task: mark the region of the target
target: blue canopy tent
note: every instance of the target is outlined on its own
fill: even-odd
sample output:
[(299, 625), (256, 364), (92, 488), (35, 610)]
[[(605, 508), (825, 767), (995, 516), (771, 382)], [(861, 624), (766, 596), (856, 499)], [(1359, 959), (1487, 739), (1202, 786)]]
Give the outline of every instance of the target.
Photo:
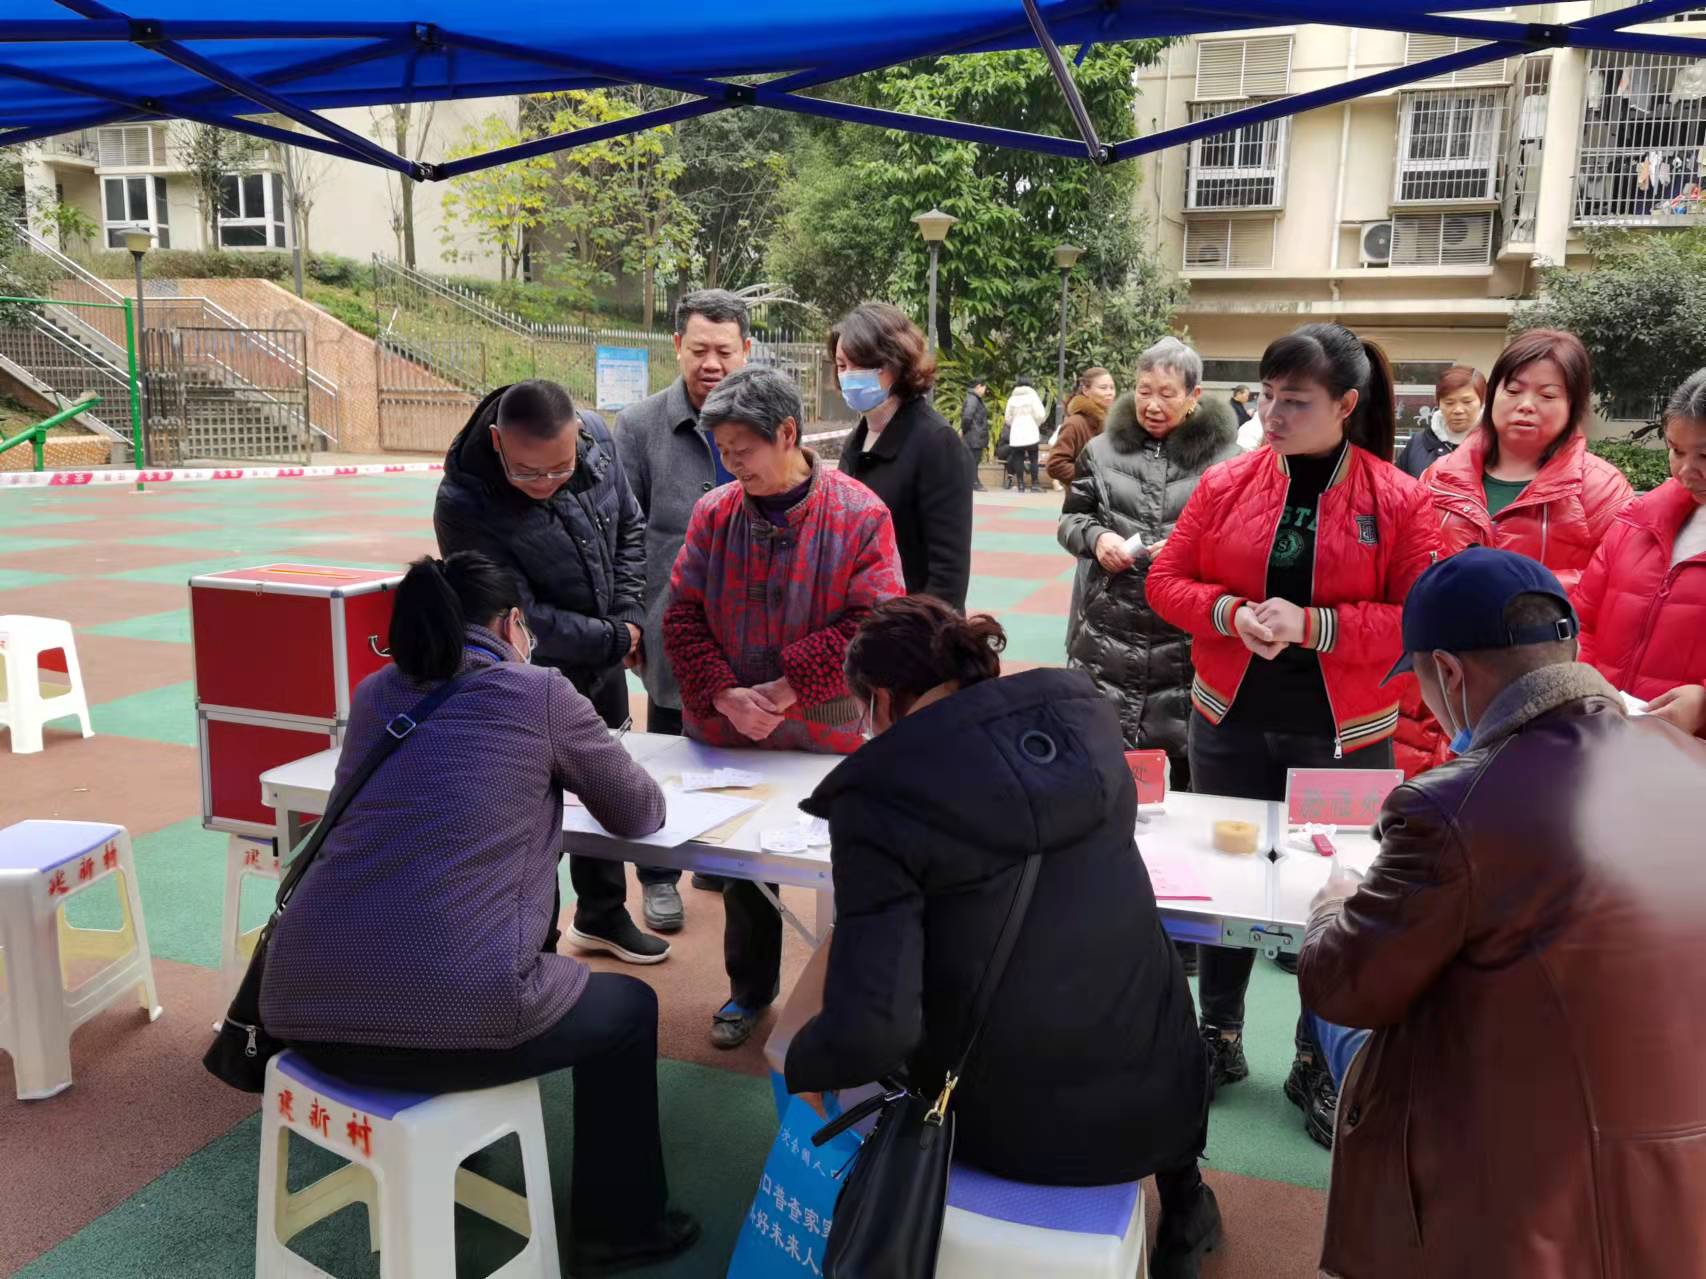
[[(763, 107), (1109, 164), (1247, 125), (1402, 86), (1538, 48), (1573, 47), (1706, 57), (1706, 39), (1627, 31), (1622, 28), (1698, 8), (1701, 0), (1645, 0), (1631, 8), (1567, 24), (1538, 24), (1433, 15), (1423, 0), (1387, 0), (1377, 8), (1347, 0), (1206, 0), (1188, 5), (1131, 0), (748, 0), (734, 8), (675, 0), (506, 3), (480, 0), (293, 0), (288, 19), (209, 15), (212, 0), (130, 0), (122, 8), (96, 0), (5, 0), (0, 5), (0, 146), (112, 123), (181, 117), (388, 168), (419, 181), (434, 180), (718, 111)], [(1110, 141), (1099, 138), (1077, 92), (1063, 47), (1084, 53), (1092, 44), (1295, 23), (1322, 23), (1489, 41), (1444, 56), (1261, 104), (1146, 136)], [(328, 108), (533, 93), (635, 83), (679, 92), (682, 101), (628, 118), (444, 163), (412, 162), (318, 114)], [(1080, 128), (1076, 139), (885, 111), (810, 93), (832, 81), (920, 58), (1014, 48), (1041, 48)], [(1443, 0), (1455, 8), (1505, 7), (1507, 0)], [(283, 115), (304, 131), (282, 130), (257, 115)]]

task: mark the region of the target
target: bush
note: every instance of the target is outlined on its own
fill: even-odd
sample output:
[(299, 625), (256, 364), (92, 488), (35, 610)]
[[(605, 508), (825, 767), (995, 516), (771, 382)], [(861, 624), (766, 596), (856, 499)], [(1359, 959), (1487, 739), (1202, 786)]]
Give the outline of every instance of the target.
[(305, 287), (306, 300), (361, 334), (372, 338), (377, 336), (379, 331), (372, 304), (361, 296), (329, 286), (310, 283)]
[[(291, 254), (276, 251), (250, 252), (157, 249), (146, 254), (143, 263), (144, 278), (175, 279), (214, 279), (257, 278), (286, 283), (293, 278)], [(92, 273), (103, 279), (130, 279), (134, 270), (130, 255), (123, 251), (93, 253), (87, 266)]]
[(371, 267), (355, 260), (335, 255), (311, 255), (306, 258), (304, 265), (305, 276), (323, 284), (362, 291), (372, 292), (373, 284)]
[(1595, 440), (1589, 446), (1591, 452), (1616, 466), (1628, 479), (1637, 492), (1645, 492), (1657, 487), (1670, 477), (1667, 453), (1664, 449), (1650, 447), (1627, 440)]

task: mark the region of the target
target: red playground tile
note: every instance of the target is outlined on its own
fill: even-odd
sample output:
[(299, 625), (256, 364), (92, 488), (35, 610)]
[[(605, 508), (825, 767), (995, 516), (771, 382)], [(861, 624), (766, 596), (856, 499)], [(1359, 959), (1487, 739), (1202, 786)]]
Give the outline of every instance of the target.
[(1072, 591), (1072, 582), (1055, 580), (1040, 587), (1017, 604), (1012, 611), (1017, 613), (1048, 616), (1065, 617), (1069, 611)]
[(1067, 565), (1059, 552), (1053, 554), (1020, 552), (979, 551), (974, 547), (971, 558), (971, 573), (974, 578), (989, 577), (1044, 581), (1058, 576)]

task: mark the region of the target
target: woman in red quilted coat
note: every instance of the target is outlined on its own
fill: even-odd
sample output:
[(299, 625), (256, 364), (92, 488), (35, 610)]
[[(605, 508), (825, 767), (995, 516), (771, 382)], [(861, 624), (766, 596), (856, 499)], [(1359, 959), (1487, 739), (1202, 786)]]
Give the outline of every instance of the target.
[(1651, 713), (1667, 719), (1690, 734), (1706, 737), (1706, 368), (1687, 379), (1672, 396), (1664, 416), (1671, 480), (1629, 505), (1607, 533), (1575, 592), (1582, 625), (1580, 660), (1593, 664), (1618, 688), (1648, 702)]
[[(1314, 324), (1268, 346), (1261, 363), (1264, 446), (1207, 470), (1148, 574), (1147, 597), (1157, 615), (1191, 634), (1195, 676), (1187, 747), (1194, 788), (1202, 793), (1282, 800), (1288, 768), (1390, 768), (1399, 695), (1383, 681), (1400, 654), (1400, 607), (1412, 583), (1437, 556), (1437, 534), (1425, 489), (1391, 464), (1396, 413), (1390, 366), (1380, 349), (1334, 324)], [(1241, 1044), (1244, 999), (1255, 952), (1203, 946), (1199, 963), (1200, 1013), (1217, 1086), (1249, 1074)], [(1285, 1089), (1295, 1104), (1331, 1114), (1333, 1086), (1300, 1028), (1299, 1058)]]
[[(671, 600), (663, 615), (664, 650), (680, 684), (686, 736), (717, 746), (849, 754), (861, 744), (861, 708), (848, 691), (842, 665), (848, 642), (875, 604), (906, 593), (892, 518), (879, 495), (799, 446), (802, 401), (793, 381), (769, 368), (749, 367), (727, 376), (705, 400), (700, 421), (712, 430), (723, 463), (736, 480), (707, 494), (695, 505), (671, 577)], [(726, 1050), (744, 1043), (778, 992), (783, 934), (781, 918), (755, 882), (726, 880), (724, 950), (732, 997), (713, 1017), (711, 1043)]]
[[(1533, 330), (1510, 341), (1493, 366), (1480, 427), (1464, 445), (1429, 468), (1422, 477), (1436, 508), (1443, 552), (1448, 556), (1470, 545), (1485, 545), (1526, 555), (1549, 567), (1571, 594), (1613, 520), (1633, 497), (1633, 489), (1617, 467), (1588, 452), (1583, 429), (1591, 408), (1591, 365), (1586, 349), (1575, 335), (1555, 330)], [(1405, 683), (1397, 762), (1410, 777), (1444, 759), (1444, 735), (1425, 708), (1413, 679)]]

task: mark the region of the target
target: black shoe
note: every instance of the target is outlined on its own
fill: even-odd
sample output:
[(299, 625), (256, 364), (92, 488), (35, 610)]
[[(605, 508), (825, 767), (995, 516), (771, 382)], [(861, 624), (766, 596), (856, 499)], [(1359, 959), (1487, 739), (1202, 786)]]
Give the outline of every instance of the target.
[(634, 1242), (618, 1244), (575, 1238), (569, 1243), (566, 1273), (576, 1279), (614, 1274), (624, 1271), (669, 1260), (690, 1249), (700, 1239), (701, 1227), (695, 1218), (680, 1210), (668, 1209), (651, 1235)]
[(1198, 1279), (1203, 1256), (1219, 1247), (1223, 1235), (1221, 1218), (1214, 1192), (1206, 1184), (1200, 1186), (1197, 1198), (1186, 1212), (1164, 1212), (1159, 1225), (1155, 1245), (1150, 1258), (1149, 1274), (1154, 1279)]
[(691, 886), (695, 889), (703, 891), (721, 893), (727, 881), (724, 877), (719, 876), (696, 873), (690, 879)]
[(762, 1015), (763, 1010), (747, 1010), (730, 1001), (714, 1014), (710, 1035), (711, 1044), (718, 1049), (729, 1050), (740, 1047), (751, 1037)]
[(580, 950), (610, 953), (623, 962), (639, 965), (657, 964), (667, 958), (670, 951), (669, 943), (640, 930), (624, 912), (619, 920), (595, 929), (576, 921), (566, 933), (567, 940)]
[(1246, 1079), (1249, 1073), (1248, 1065), (1242, 1049), (1241, 1033), (1229, 1039), (1216, 1027), (1202, 1025), (1200, 1032), (1209, 1053), (1211, 1097), (1220, 1087)]
[(1311, 1139), (1329, 1151), (1333, 1149), (1338, 1101), (1338, 1091), (1329, 1072), (1323, 1069), (1319, 1073), (1305, 1111), (1305, 1128)]
[(1184, 973), (1187, 978), (1197, 976), (1199, 969), (1199, 952), (1197, 944), (1173, 942), (1174, 946), (1180, 958)]
[(1283, 971), (1295, 976), (1298, 969), (1298, 954), (1294, 952), (1281, 952), (1273, 958), (1273, 963)]
[(1322, 1067), (1311, 1057), (1300, 1054), (1296, 1056), (1283, 1086), (1283, 1091), (1286, 1098), (1301, 1111), (1308, 1112), (1318, 1078), (1323, 1072)]
[(656, 932), (671, 933), (680, 931), (684, 924), (684, 909), (676, 884), (667, 882), (642, 885), (642, 913), (647, 926)]

